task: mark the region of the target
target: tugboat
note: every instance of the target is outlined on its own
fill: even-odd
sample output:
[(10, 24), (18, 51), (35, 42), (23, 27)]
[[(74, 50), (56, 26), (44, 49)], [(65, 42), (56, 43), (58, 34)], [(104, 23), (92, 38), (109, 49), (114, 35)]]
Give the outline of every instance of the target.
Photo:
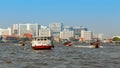
[(51, 36), (51, 32), (49, 28), (45, 27), (41, 28), (41, 30), (39, 32), (39, 36), (37, 37), (33, 37), (32, 42), (32, 48), (35, 50), (51, 50), (51, 48), (54, 48), (53, 41), (53, 37)]

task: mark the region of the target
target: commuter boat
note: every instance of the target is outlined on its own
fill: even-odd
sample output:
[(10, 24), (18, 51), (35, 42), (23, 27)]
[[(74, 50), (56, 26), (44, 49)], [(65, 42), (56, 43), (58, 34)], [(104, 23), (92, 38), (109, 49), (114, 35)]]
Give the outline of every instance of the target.
[(54, 47), (53, 44), (53, 39), (51, 35), (51, 32), (49, 28), (42, 28), (39, 33), (39, 36), (38, 37), (34, 37), (32, 40), (32, 48), (35, 50), (52, 50), (50, 49)]
[(54, 47), (52, 42), (51, 37), (34, 37), (32, 41), (32, 48), (35, 50), (40, 50), (38, 49), (43, 50), (49, 50)]

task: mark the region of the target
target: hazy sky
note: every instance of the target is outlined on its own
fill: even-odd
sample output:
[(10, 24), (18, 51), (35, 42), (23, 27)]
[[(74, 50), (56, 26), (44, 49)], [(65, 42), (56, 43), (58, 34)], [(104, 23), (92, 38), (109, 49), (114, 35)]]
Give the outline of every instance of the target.
[(76, 26), (82, 26), (86, 27), (90, 30), (96, 33), (101, 33), (105, 34), (105, 36), (120, 35), (120, 0), (0, 0), (0, 28), (11, 26), (12, 24), (19, 23), (36, 23), (44, 25), (48, 25), (49, 23), (56, 22), (61, 22), (65, 24), (63, 25)]

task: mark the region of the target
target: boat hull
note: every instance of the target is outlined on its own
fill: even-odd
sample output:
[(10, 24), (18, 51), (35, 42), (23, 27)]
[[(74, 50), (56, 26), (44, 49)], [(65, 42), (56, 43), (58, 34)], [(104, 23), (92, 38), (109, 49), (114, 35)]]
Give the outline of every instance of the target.
[(52, 46), (39, 45), (40, 46), (32, 46), (32, 49), (37, 50), (51, 50)]
[(69, 44), (62, 44), (65, 46), (72, 46), (74, 44), (71, 43), (67, 43)]
[(72, 46), (74, 44), (71, 42), (66, 42), (62, 44), (65, 46)]

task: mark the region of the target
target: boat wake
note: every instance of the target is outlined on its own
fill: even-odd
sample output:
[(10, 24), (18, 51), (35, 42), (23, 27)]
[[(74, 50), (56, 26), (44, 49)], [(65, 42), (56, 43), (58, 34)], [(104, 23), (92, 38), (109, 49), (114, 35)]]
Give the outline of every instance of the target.
[[(96, 48), (94, 46), (90, 46), (89, 44), (89, 46), (79, 45), (80, 46), (75, 46), (73, 47), (84, 48)], [(103, 46), (99, 46), (99, 48), (103, 48)]]

